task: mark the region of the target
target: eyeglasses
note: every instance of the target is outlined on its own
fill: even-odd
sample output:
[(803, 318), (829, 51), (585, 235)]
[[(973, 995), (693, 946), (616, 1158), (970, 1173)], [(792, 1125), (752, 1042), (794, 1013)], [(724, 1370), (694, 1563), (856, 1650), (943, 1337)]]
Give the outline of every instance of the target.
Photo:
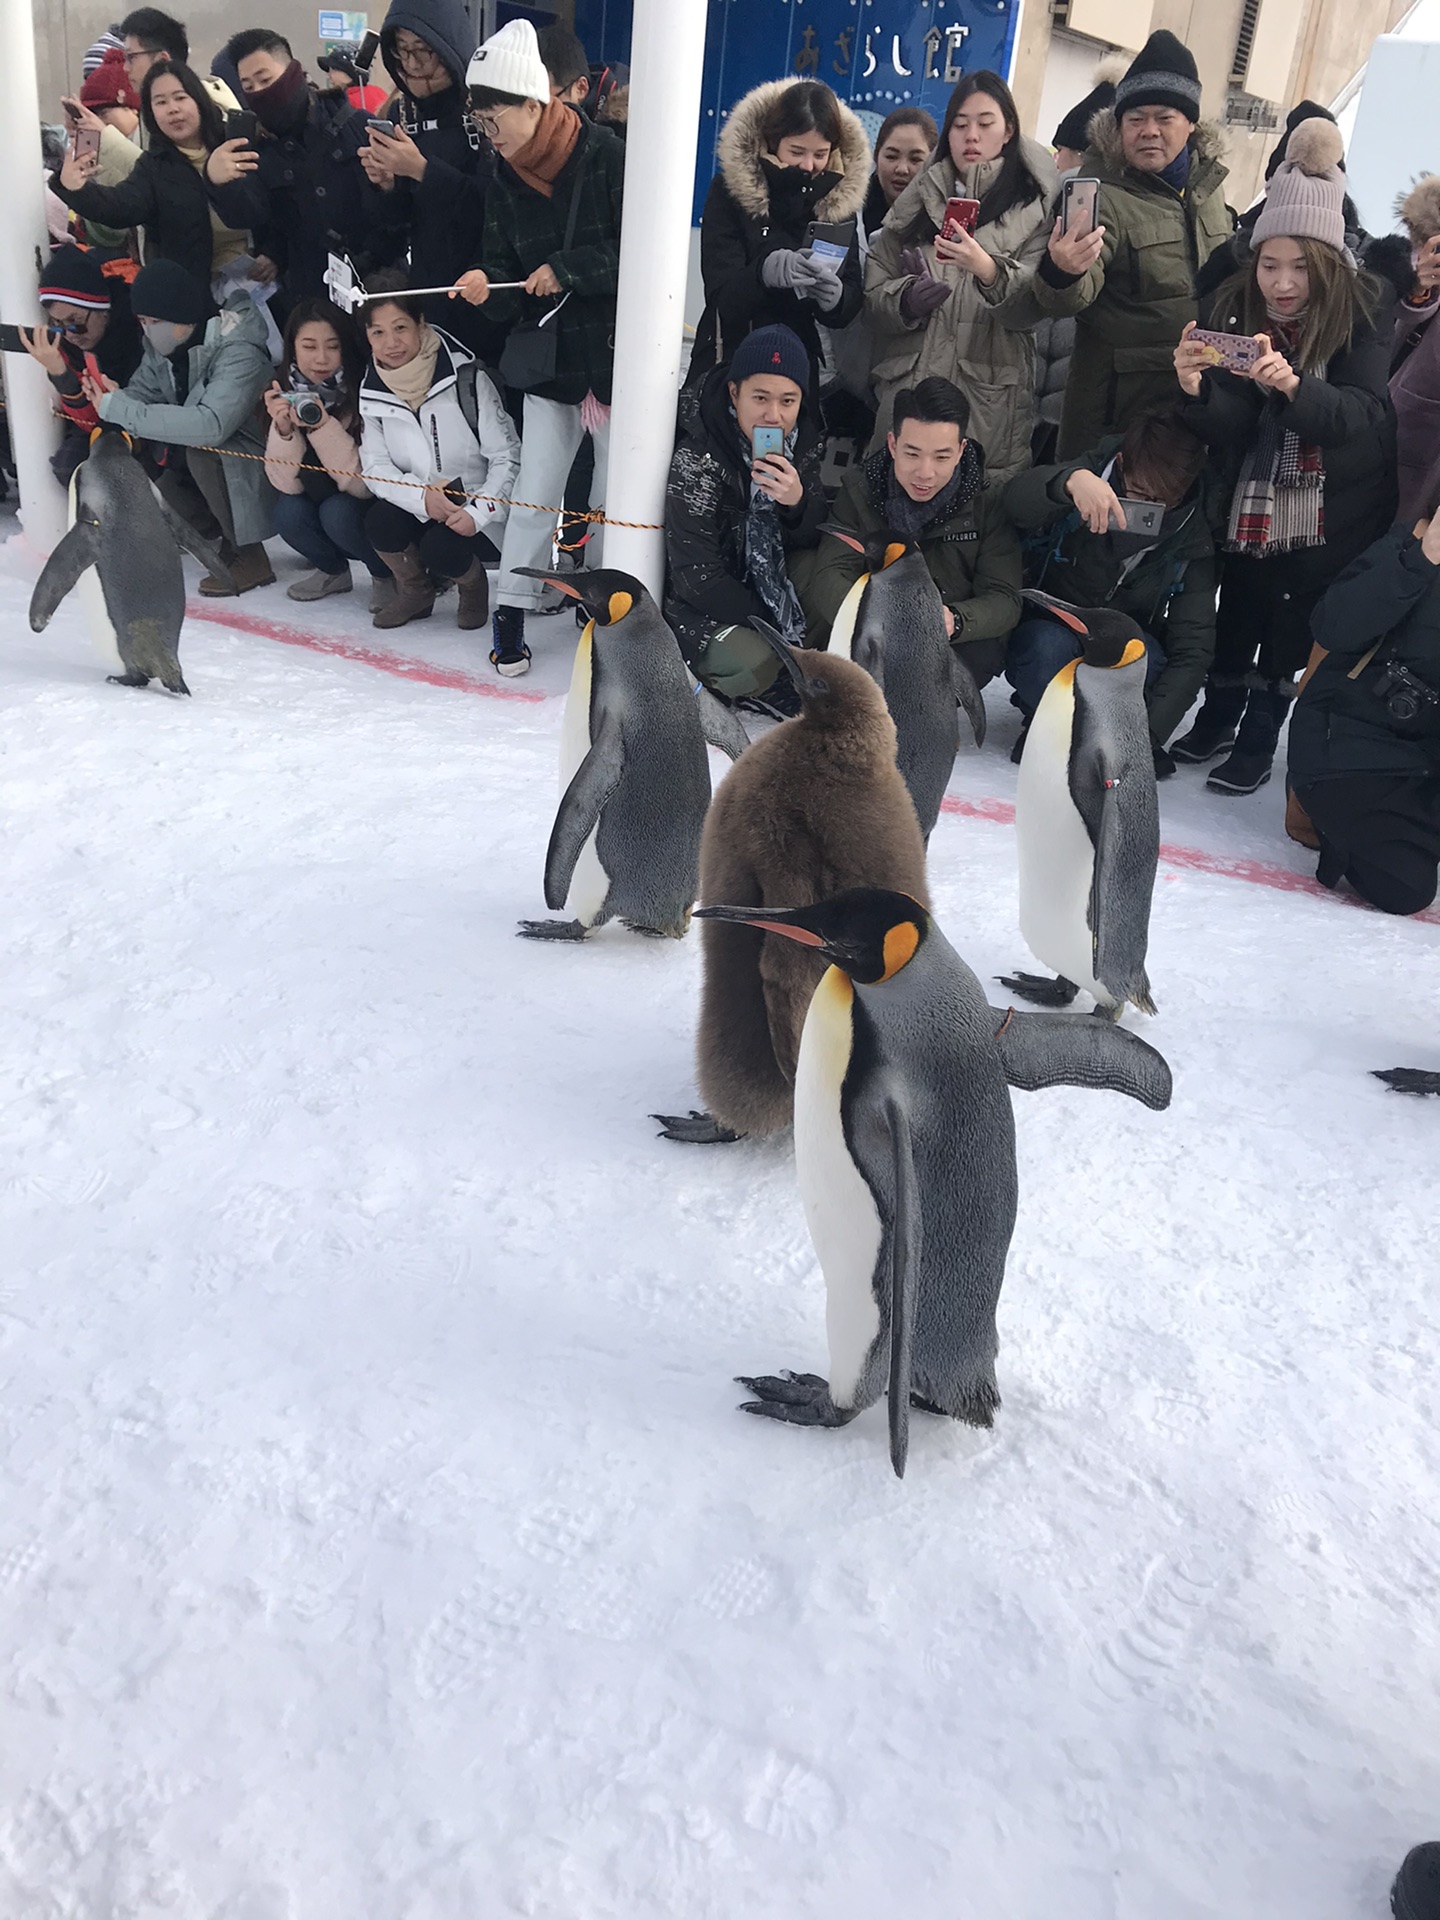
[(166, 57), (164, 48), (144, 48), (126, 51), (123, 55), (123, 64), (127, 69), (137, 62), (142, 61), (152, 61)]
[(498, 130), (498, 119), (501, 114), (516, 110), (515, 104), (508, 104), (497, 109), (492, 113), (472, 113), (472, 121), (486, 137), (493, 138)]
[(437, 63), (438, 56), (433, 48), (422, 42), (401, 43), (397, 38), (394, 48), (395, 56), (402, 66), (409, 68), (418, 68)]

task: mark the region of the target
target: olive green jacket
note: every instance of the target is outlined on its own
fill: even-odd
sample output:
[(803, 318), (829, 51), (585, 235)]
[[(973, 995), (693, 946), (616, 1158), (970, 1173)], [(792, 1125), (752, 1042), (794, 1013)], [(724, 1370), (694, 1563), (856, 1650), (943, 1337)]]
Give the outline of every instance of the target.
[(1100, 179), (1099, 217), (1106, 234), (1099, 260), (1084, 274), (1073, 279), (1057, 271), (1047, 255), (1008, 296), (1002, 316), (1022, 325), (1027, 317), (1076, 317), (1076, 344), (1066, 388), (1058, 450), (1063, 459), (1095, 445), (1106, 434), (1123, 431), (1139, 414), (1181, 399), (1173, 365), (1173, 351), (1186, 322), (1197, 319), (1195, 276), (1213, 251), (1230, 237), (1234, 226), (1222, 192), (1227, 173), (1219, 158), (1224, 136), (1216, 125), (1201, 122), (1191, 137), (1192, 169), (1183, 195), (1157, 177), (1125, 166), (1114, 111), (1107, 108), (1090, 123), (1091, 142), (1079, 172)]

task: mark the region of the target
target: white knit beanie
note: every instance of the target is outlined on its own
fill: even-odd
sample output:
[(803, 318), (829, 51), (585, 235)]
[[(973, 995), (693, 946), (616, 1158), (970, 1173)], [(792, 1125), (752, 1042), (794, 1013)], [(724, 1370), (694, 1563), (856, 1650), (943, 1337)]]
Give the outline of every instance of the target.
[(467, 87), (482, 87), (547, 104), (551, 98), (551, 81), (539, 50), (535, 27), (526, 19), (515, 19), (503, 26), (471, 56), (466, 77)]

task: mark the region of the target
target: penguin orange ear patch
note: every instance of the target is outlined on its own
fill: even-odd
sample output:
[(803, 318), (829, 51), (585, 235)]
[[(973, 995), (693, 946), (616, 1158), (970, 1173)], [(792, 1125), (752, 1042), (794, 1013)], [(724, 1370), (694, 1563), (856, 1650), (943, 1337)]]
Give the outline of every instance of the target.
[(882, 983), (890, 980), (912, 959), (919, 945), (920, 938), (919, 929), (913, 922), (903, 921), (889, 929), (884, 938), (882, 949), (885, 970), (881, 977)]
[(882, 567), (888, 567), (903, 558), (907, 549), (903, 543), (893, 542), (886, 547), (883, 558)]
[(1118, 665), (1127, 666), (1136, 662), (1145, 657), (1146, 650), (1143, 642), (1138, 639), (1132, 639), (1127, 642)]
[(633, 596), (623, 591), (616, 591), (610, 595), (608, 603), (608, 619), (610, 624), (614, 624), (624, 619), (634, 605)]

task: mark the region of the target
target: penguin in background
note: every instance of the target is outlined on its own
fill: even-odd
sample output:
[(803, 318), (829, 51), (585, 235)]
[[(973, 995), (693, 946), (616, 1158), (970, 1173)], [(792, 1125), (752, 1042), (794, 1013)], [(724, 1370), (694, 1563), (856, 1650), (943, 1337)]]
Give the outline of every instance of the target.
[(230, 578), (219, 551), (200, 537), (156, 492), (132, 451), (132, 439), (120, 429), (99, 427), (92, 433), (90, 454), (77, 470), (73, 484), (73, 522), (45, 564), (32, 594), (28, 615), (32, 631), (43, 632), (61, 603), (92, 567), (98, 579), (108, 633), (96, 639), (113, 642), (124, 671), (106, 677), (114, 684), (142, 688), (157, 678), (168, 692), (190, 695), (179, 664), (178, 646), (185, 613), (185, 591), (180, 549), (188, 550), (219, 578)]
[(853, 660), (872, 676), (883, 691), (897, 729), (899, 766), (909, 788), (927, 841), (935, 825), (959, 744), (958, 707), (966, 713), (977, 746), (983, 745), (986, 729), (985, 707), (975, 680), (946, 632), (943, 601), (916, 543), (883, 531), (864, 540), (831, 525), (824, 530), (864, 557), (867, 570), (854, 582), (833, 623), (827, 652)]
[(753, 1396), (743, 1411), (804, 1426), (842, 1426), (888, 1391), (891, 1463), (899, 1477), (906, 1465), (910, 1406), (989, 1428), (997, 1405), (995, 1316), (1017, 1209), (1015, 1140), (1009, 1090), (1072, 1084), (1121, 1092), (1156, 1111), (1170, 1104), (1171, 1072), (1159, 1053), (1126, 1031), (1075, 1012), (1018, 1013), (989, 1006), (978, 980), (917, 901), (899, 892), (863, 888), (789, 911), (720, 905), (697, 908), (697, 917), (747, 925), (798, 943), (829, 963), (806, 1017), (795, 1089), (796, 1161), (801, 1197), (826, 1286), (830, 1378), (795, 1373), (739, 1378)]
[[(720, 786), (705, 823), (700, 860), (700, 898), (759, 908), (807, 904), (862, 884), (899, 890), (928, 903), (925, 846), (912, 800), (896, 764), (896, 731), (882, 694), (871, 676), (841, 656), (792, 648), (776, 630), (756, 621), (780, 659), (800, 700), (800, 714), (760, 736)], [(709, 919), (702, 928), (704, 974), (697, 1037), (697, 1081), (709, 1111), (655, 1117), (666, 1139), (709, 1145), (774, 1132), (790, 1125), (802, 1027), (825, 963), (806, 947), (733, 921)]]
[(644, 585), (633, 576), (610, 569), (558, 575), (537, 569), (517, 569), (581, 603), (591, 616), (578, 641), (562, 729), (559, 807), (547, 850), (544, 885), (546, 906), (573, 916), (563, 921), (521, 921), (522, 938), (577, 941), (616, 916), (634, 931), (658, 937), (683, 938), (696, 894), (701, 831), (711, 795), (706, 741), (737, 758), (750, 745), (742, 724), (705, 690), (696, 689), (672, 632)]
[(1000, 979), (1010, 991), (1038, 1005), (1067, 1007), (1082, 988), (1094, 996), (1096, 1013), (1118, 1021), (1127, 1002), (1148, 1015), (1156, 1011), (1145, 966), (1150, 910), (1159, 853), (1158, 800), (1145, 702), (1146, 648), (1134, 618), (1110, 608), (1082, 610), (1029, 589), (1022, 597), (1054, 614), (1080, 636), (1084, 653), (1057, 672), (1037, 706), (1021, 758), (1016, 795), (1020, 928), (1033, 954), (1057, 971), (1057, 980), (1019, 972)]

